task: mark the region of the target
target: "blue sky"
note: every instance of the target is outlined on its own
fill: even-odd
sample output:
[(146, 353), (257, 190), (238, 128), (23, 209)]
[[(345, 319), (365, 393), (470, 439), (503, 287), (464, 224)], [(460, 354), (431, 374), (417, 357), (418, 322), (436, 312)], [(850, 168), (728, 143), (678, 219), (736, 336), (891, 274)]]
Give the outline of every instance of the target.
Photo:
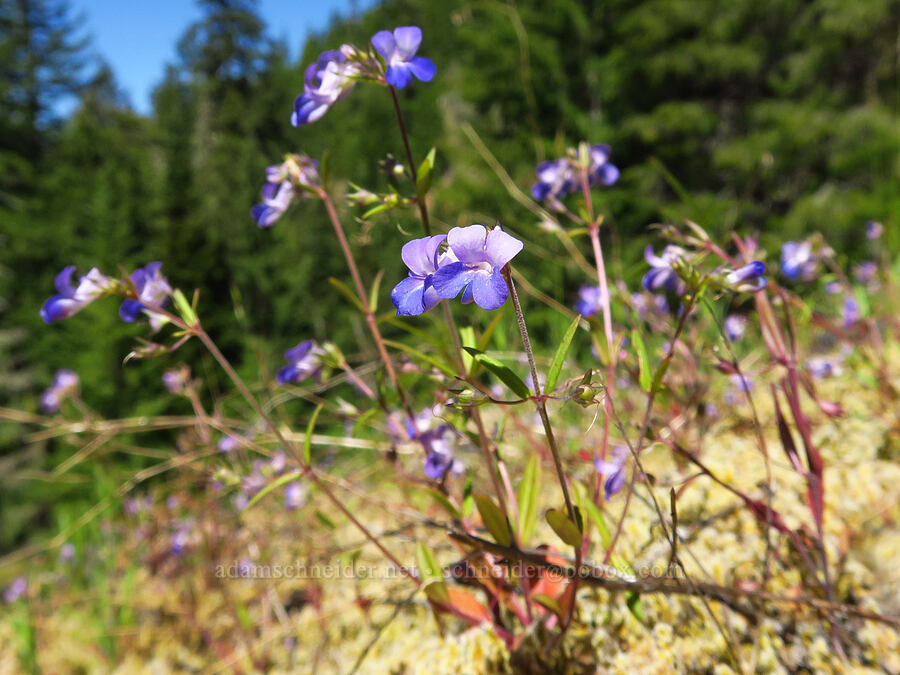
[[(136, 110), (145, 114), (150, 112), (150, 95), (153, 88), (162, 78), (165, 64), (175, 60), (177, 41), (189, 24), (202, 16), (193, 0), (70, 0), (73, 13), (82, 13), (85, 18), (85, 29), (91, 38), (93, 49), (111, 65), (120, 88), (125, 91)], [(325, 29), (334, 14), (345, 16), (355, 11), (361, 11), (376, 4), (376, 0), (258, 0), (258, 9), (272, 37), (286, 38), (293, 57), (297, 56), (308, 34)]]

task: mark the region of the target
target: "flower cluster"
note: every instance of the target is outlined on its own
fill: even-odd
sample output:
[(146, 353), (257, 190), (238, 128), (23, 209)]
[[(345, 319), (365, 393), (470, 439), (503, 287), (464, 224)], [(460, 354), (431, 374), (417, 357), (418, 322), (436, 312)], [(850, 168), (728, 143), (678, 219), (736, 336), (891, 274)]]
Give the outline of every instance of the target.
[(61, 369), (56, 374), (50, 387), (41, 394), (41, 408), (46, 413), (54, 413), (59, 410), (63, 400), (75, 394), (79, 386), (79, 377), (74, 371), (66, 369)]
[(251, 210), (252, 218), (260, 228), (271, 227), (285, 212), (300, 189), (301, 194), (308, 196), (320, 185), (318, 170), (318, 162), (303, 154), (290, 154), (282, 164), (270, 166), (266, 169), (266, 182), (262, 189), (262, 202), (253, 206)]
[(371, 39), (372, 44), (384, 63), (380, 62), (371, 52), (365, 53), (350, 45), (344, 43), (339, 50), (324, 51), (315, 62), (306, 69), (303, 92), (295, 100), (290, 123), (296, 127), (315, 122), (323, 116), (329, 108), (347, 96), (358, 80), (366, 79), (388, 84), (399, 89), (406, 87), (414, 78), (427, 82), (432, 80), (436, 71), (434, 63), (428, 59), (416, 55), (422, 40), (422, 30), (415, 26), (403, 26), (390, 31), (385, 30), (377, 32)]
[[(572, 153), (568, 156), (539, 164), (536, 171), (538, 181), (532, 186), (532, 195), (536, 201), (547, 201), (552, 204), (557, 203), (567, 195), (580, 189), (581, 168)], [(592, 186), (601, 185), (610, 186), (619, 179), (619, 169), (609, 162), (611, 147), (605, 144), (595, 144), (588, 150), (587, 167), (588, 182)]]
[(783, 244), (781, 252), (781, 271), (788, 278), (792, 280), (811, 281), (817, 274), (818, 262), (813, 253), (811, 242), (807, 241), (798, 242), (790, 241)]
[(427, 477), (433, 480), (441, 480), (448, 472), (459, 475), (464, 469), (462, 462), (454, 457), (454, 447), (457, 437), (457, 433), (451, 425), (443, 421), (440, 416), (442, 412), (441, 405), (431, 409), (425, 409), (412, 420), (407, 420), (405, 424), (405, 438), (395, 435), (398, 441), (410, 440), (420, 444), (425, 452), (424, 472)]
[(671, 291), (681, 296), (687, 287), (675, 269), (675, 264), (687, 257), (687, 251), (681, 247), (671, 244), (666, 246), (660, 257), (654, 254), (652, 247), (648, 245), (645, 251), (645, 259), (652, 269), (643, 277), (642, 284), (648, 291), (657, 292), (663, 289)]
[[(521, 251), (523, 244), (496, 225), (489, 233), (483, 225), (452, 228), (448, 234), (422, 238), (407, 243), (401, 251), (401, 256), (410, 271), (409, 276), (394, 287), (390, 296), (400, 315), (411, 316), (422, 314), (436, 305), (440, 299), (451, 299), (462, 293), (462, 303), (474, 302), (483, 309), (492, 310), (501, 307), (507, 300), (508, 290), (501, 269)], [(445, 242), (447, 247), (442, 252), (441, 247)]]

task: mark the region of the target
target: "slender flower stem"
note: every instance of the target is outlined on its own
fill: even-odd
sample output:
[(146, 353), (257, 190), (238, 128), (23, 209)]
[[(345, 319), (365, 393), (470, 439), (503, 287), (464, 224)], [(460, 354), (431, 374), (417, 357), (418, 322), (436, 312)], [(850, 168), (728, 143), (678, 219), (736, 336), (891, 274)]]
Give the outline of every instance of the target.
[[(390, 85), (388, 85), (392, 98), (394, 108), (402, 138), (407, 158), (410, 173), (414, 187), (417, 187), (417, 171), (410, 147), (407, 130), (404, 122), (395, 88)], [(424, 230), (427, 236), (431, 236), (431, 232), (429, 216), (424, 199), (417, 199), (417, 202)]]
[(545, 397), (541, 390), (532, 348), (516, 290), (511, 273), (511, 268), (508, 263), (502, 268), (501, 273), (507, 284), (513, 303), (518, 325), (530, 368), (535, 391), (534, 400), (543, 424), (544, 430), (553, 459), (561, 489), (563, 493), (569, 518), (576, 525), (578, 521), (568, 487), (566, 477), (546, 408)]
[(349, 268), (371, 333), (392, 385), (398, 393), (403, 407), (410, 420), (416, 419), (404, 391), (400, 385), (393, 365), (386, 348), (375, 318), (368, 300), (368, 296), (357, 267), (333, 203), (329, 195), (324, 189), (319, 189), (319, 196), (323, 201)]
[(319, 477), (315, 471), (308, 465), (292, 443), (288, 441), (275, 423), (265, 412), (226, 358), (199, 324), (192, 327), (193, 332), (202, 342), (235, 385), (243, 397), (276, 436), (282, 446), (286, 449), (302, 468), (303, 472), (323, 493), (383, 555), (405, 575), (414, 580), (417, 585), (421, 585), (420, 580), (407, 570), (353, 514), (348, 508)]

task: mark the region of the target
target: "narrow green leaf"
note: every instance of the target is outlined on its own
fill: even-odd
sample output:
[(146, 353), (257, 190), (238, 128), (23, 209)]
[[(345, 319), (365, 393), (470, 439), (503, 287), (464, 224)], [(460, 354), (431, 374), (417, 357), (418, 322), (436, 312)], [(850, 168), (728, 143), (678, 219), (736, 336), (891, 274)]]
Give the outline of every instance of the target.
[(363, 213), (361, 217), (364, 221), (365, 220), (376, 214), (395, 208), (392, 204), (383, 203), (375, 206)]
[(548, 372), (545, 386), (544, 393), (551, 393), (555, 387), (567, 354), (582, 316), (579, 314), (572, 321), (566, 331), (558, 347)]
[(423, 583), (423, 589), (428, 597), (433, 601), (442, 604), (449, 604), (449, 595), (442, 571), (428, 546), (421, 542), (418, 545), (416, 554), (419, 576)]
[[(460, 340), (463, 347), (475, 347), (476, 342), (474, 328), (471, 326), (464, 326), (459, 329)], [(464, 350), (462, 356), (464, 368), (466, 373), (471, 373), (474, 360), (471, 354)]]
[(333, 277), (329, 277), (328, 281), (333, 286), (347, 299), (349, 300), (360, 313), (364, 314), (365, 312), (359, 298), (341, 281)]
[(548, 523), (557, 535), (567, 544), (574, 547), (581, 547), (582, 535), (576, 524), (571, 521), (566, 514), (561, 511), (554, 509), (549, 509), (545, 516)]
[(463, 490), (462, 512), (465, 517), (469, 517), (471, 514), (474, 506), (473, 487), (473, 480), (471, 476), (466, 479)]
[(511, 539), (508, 520), (503, 514), (491, 498), (486, 495), (476, 493), (473, 495), (475, 503), (484, 524), (496, 542), (506, 547), (510, 546), (512, 541)]
[(319, 510), (316, 510), (314, 514), (316, 517), (327, 529), (334, 530), (336, 529), (336, 524), (327, 516)]
[(447, 496), (435, 489), (428, 489), (427, 492), (435, 501), (445, 509), (454, 520), (459, 520), (463, 517), (459, 510), (450, 500)]
[(174, 304), (176, 307), (180, 316), (188, 325), (193, 326), (197, 324), (197, 316), (193, 308), (180, 289), (175, 289), (172, 295)]
[(626, 595), (626, 602), (630, 612), (639, 622), (644, 623), (645, 618), (639, 594), (633, 591), (629, 591)]
[(405, 352), (414, 357), (432, 365), (440, 370), (450, 377), (456, 377), (455, 370), (433, 357), (417, 350), (402, 343), (389, 340), (383, 340), (384, 344)]
[(648, 393), (651, 391), (652, 383), (652, 376), (649, 363), (649, 359), (644, 341), (640, 333), (636, 328), (631, 331), (632, 342), (638, 358), (639, 366), (639, 380), (641, 388)]
[(612, 541), (612, 535), (606, 523), (603, 515), (599, 508), (594, 504), (592, 500), (588, 498), (583, 500), (582, 505), (587, 512), (588, 516), (597, 528), (601, 538), (601, 543), (604, 549), (608, 549)]
[(531, 391), (519, 377), (508, 367), (498, 360), (476, 349), (469, 347), (464, 347), (465, 351), (471, 354), (477, 362), (483, 365), (493, 373), (517, 395), (521, 398), (527, 398), (531, 396)]
[(370, 290), (369, 303), (371, 312), (375, 314), (377, 310), (380, 286), (384, 274), (384, 270), (380, 270), (377, 274)]
[(538, 502), (540, 483), (540, 460), (537, 454), (531, 456), (523, 474), (518, 493), (519, 535), (523, 544), (528, 542), (532, 537), (537, 524), (539, 509)]
[(242, 512), (242, 516), (248, 512), (251, 508), (273, 490), (285, 484), (295, 481), (301, 477), (300, 472), (292, 472), (281, 476), (264, 487), (257, 493), (252, 498)]
[(432, 181), (432, 175), (434, 166), (436, 149), (432, 147), (419, 167), (417, 174), (417, 180), (416, 189), (417, 197), (420, 201), (424, 199), (430, 189)]
[(316, 421), (319, 414), (324, 406), (324, 401), (316, 407), (310, 420), (307, 426), (304, 442), (304, 460), (308, 467), (311, 463), (311, 440)]

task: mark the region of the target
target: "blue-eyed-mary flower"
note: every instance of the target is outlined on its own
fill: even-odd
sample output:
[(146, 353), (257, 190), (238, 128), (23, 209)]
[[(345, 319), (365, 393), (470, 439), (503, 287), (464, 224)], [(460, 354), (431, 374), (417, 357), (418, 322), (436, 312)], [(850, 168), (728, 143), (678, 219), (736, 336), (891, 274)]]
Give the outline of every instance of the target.
[(807, 241), (798, 242), (790, 241), (782, 245), (781, 258), (781, 271), (788, 278), (794, 280), (810, 281), (814, 278), (817, 270), (817, 262), (813, 254), (811, 242)]
[(77, 286), (73, 285), (71, 279), (76, 267), (68, 266), (59, 273), (54, 281), (58, 293), (47, 300), (43, 306), (40, 313), (42, 318), (46, 323), (50, 323), (71, 317), (95, 300), (107, 294), (114, 292), (118, 287), (117, 281), (103, 274), (96, 268), (91, 269), (88, 274), (80, 278)]
[(867, 239), (872, 240), (876, 240), (880, 238), (883, 232), (883, 226), (880, 222), (874, 221), (868, 221), (866, 224), (866, 235)]
[(40, 398), (42, 410), (46, 413), (54, 413), (58, 411), (63, 400), (76, 393), (79, 385), (79, 377), (74, 371), (66, 369), (62, 369), (57, 372), (51, 385), (48, 389), (43, 392)]
[(508, 296), (507, 286), (500, 270), (523, 249), (523, 243), (505, 232), (498, 225), (488, 232), (484, 226), (476, 225), (452, 228), (447, 235), (448, 248), (457, 261), (442, 263), (433, 276), (433, 285), (438, 296), (447, 299), (455, 297), (462, 291), (462, 303), (474, 302), (483, 309), (490, 310), (496, 309), (504, 304)]
[(590, 162), (588, 170), (589, 181), (591, 185), (598, 185), (611, 186), (618, 180), (620, 173), (618, 168), (610, 163), (609, 159), (611, 152), (610, 146), (606, 144), (596, 144), (591, 147), (589, 152)]
[(271, 227), (284, 213), (294, 198), (294, 186), (288, 181), (283, 181), (277, 184), (273, 183), (266, 183), (262, 189), (262, 202), (253, 206), (251, 210), (251, 215), (253, 219), (260, 228)]
[(384, 60), (387, 67), (385, 78), (387, 83), (398, 89), (402, 89), (409, 84), (414, 77), (424, 82), (428, 82), (432, 80), (436, 72), (436, 68), (433, 62), (424, 57), (415, 56), (422, 40), (422, 30), (416, 26), (403, 26), (396, 28), (393, 32), (385, 30), (377, 32), (372, 38), (371, 42), (379, 54)]
[(167, 320), (162, 314), (152, 311), (152, 307), (161, 307), (165, 305), (172, 291), (165, 277), (160, 274), (161, 262), (155, 262), (138, 269), (131, 276), (131, 280), (138, 299), (125, 299), (120, 308), (120, 316), (124, 322), (134, 322), (142, 311), (148, 316), (152, 330), (157, 332)]
[(727, 316), (723, 323), (724, 332), (729, 341), (735, 342), (741, 338), (746, 330), (747, 322), (746, 316), (739, 314), (732, 314)]
[(595, 460), (595, 470), (601, 475), (606, 477), (604, 484), (604, 491), (607, 502), (615, 494), (621, 490), (624, 485), (626, 476), (625, 471), (625, 464), (629, 454), (628, 448), (624, 446), (616, 446), (613, 451), (613, 456), (611, 460), (604, 461), (598, 457)]
[(296, 383), (312, 376), (317, 376), (322, 370), (322, 357), (324, 353), (314, 340), (308, 340), (285, 352), (284, 356), (289, 364), (277, 372), (277, 381), (281, 384)]
[(349, 59), (348, 55), (356, 54), (356, 50), (348, 45), (343, 45), (340, 50), (327, 51), (321, 54), (317, 62), (308, 67), (305, 75), (304, 92), (296, 98), (290, 124), (295, 127), (318, 121), (330, 107), (345, 97), (353, 87), (360, 72), (359, 63)]
[(602, 296), (600, 287), (596, 286), (584, 285), (579, 290), (579, 299), (575, 305), (575, 311), (585, 317), (589, 317), (599, 312), (602, 307)]
[(724, 279), (726, 284), (739, 292), (757, 292), (767, 287), (767, 280), (762, 276), (766, 270), (765, 264), (760, 261), (754, 261), (735, 270), (727, 271)]
[(266, 167), (266, 182), (262, 189), (262, 202), (253, 206), (251, 210), (251, 216), (260, 228), (270, 227), (282, 216), (298, 193), (304, 196), (311, 196), (320, 184), (318, 172), (318, 163), (304, 154), (289, 154), (283, 163)]
[(651, 292), (656, 292), (664, 288), (674, 292), (679, 295), (683, 294), (685, 290), (685, 284), (674, 268), (675, 263), (686, 257), (688, 251), (676, 245), (667, 245), (659, 257), (654, 254), (652, 247), (648, 245), (645, 251), (645, 259), (652, 269), (644, 276), (642, 282), (644, 287)]
[(437, 235), (413, 240), (405, 244), (401, 250), (401, 258), (410, 270), (408, 277), (396, 285), (391, 293), (391, 300), (397, 308), (397, 314), (403, 316), (414, 316), (419, 315), (433, 308), (441, 299), (433, 287), (433, 275), (437, 271), (441, 257), (439, 253), (440, 246), (446, 240), (446, 235)]

